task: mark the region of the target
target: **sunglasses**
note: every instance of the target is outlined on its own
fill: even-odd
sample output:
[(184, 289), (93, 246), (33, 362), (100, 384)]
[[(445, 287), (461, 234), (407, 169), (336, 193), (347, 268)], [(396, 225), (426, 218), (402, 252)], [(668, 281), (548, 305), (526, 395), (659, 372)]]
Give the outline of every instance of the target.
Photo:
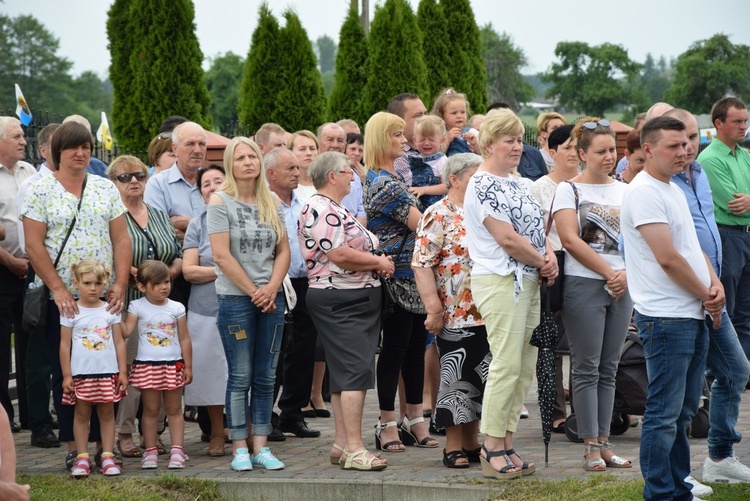
[(164, 132), (166, 133), (162, 133), (157, 136), (159, 140), (168, 139), (170, 139), (172, 136), (172, 132)]
[(131, 182), (130, 181), (134, 176), (137, 181), (141, 181), (146, 180), (147, 174), (143, 172), (137, 172), (133, 173), (124, 173), (116, 176), (116, 179), (123, 183)]
[(611, 124), (610, 120), (606, 119), (603, 119), (596, 122), (583, 122), (582, 126), (590, 130), (595, 130), (598, 125), (600, 125), (603, 127), (609, 127)]

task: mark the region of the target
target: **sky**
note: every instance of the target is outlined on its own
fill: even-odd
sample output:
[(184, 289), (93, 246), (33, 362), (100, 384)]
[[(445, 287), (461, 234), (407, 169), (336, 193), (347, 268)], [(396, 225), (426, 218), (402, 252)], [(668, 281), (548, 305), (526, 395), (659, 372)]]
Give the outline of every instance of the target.
[[(656, 58), (663, 55), (669, 58), (678, 56), (696, 41), (706, 39), (718, 33), (728, 34), (732, 43), (750, 45), (750, 31), (747, 27), (747, 0), (717, 0), (713, 2), (694, 0), (675, 0), (583, 1), (571, 2), (556, 0), (471, 0), (476, 20), (479, 26), (491, 22), (496, 31), (508, 33), (516, 46), (524, 49), (529, 65), (521, 71), (527, 74), (546, 70), (555, 59), (554, 50), (559, 41), (582, 41), (594, 45), (607, 42), (623, 45), (632, 59), (642, 63), (649, 51)], [(4, 0), (0, 5), (0, 12), (13, 17), (22, 14), (32, 14), (60, 41), (59, 55), (73, 62), (73, 76), (90, 69), (105, 78), (109, 64), (106, 30), (106, 15), (112, 0)], [(230, 51), (245, 57), (248, 51), (252, 33), (257, 25), (257, 13), (262, 0), (195, 0), (197, 33), (204, 56), (208, 58)], [(289, 7), (294, 8), (312, 41), (325, 34), (336, 40), (347, 11), (349, 0), (269, 0), (272, 12), (282, 21), (281, 13)], [(416, 13), (419, 1), (409, 0)], [(370, 0), (371, 11), (381, 0)]]

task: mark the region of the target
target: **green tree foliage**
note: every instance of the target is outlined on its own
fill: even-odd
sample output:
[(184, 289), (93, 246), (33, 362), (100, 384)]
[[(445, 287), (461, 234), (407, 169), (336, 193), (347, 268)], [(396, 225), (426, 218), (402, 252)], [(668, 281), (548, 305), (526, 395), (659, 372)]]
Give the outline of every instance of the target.
[(72, 98), (76, 104), (76, 113), (86, 117), (90, 122), (93, 130), (95, 131), (101, 121), (101, 112), (104, 111), (110, 118), (112, 114), (112, 107), (113, 99), (111, 83), (107, 80), (100, 79), (98, 75), (92, 71), (86, 71), (74, 79), (71, 88), (73, 92)]
[(362, 103), (363, 116), (368, 117), (377, 112), (385, 109), (390, 100), (398, 94), (408, 92), (424, 96), (428, 95), (427, 72), (422, 49), (421, 32), (416, 21), (416, 17), (409, 4), (404, 0), (385, 0), (384, 4), (376, 6), (368, 40), (367, 80)]
[(106, 24), (111, 62), (109, 69), (109, 79), (112, 84), (113, 99), (112, 108), (112, 115), (108, 118), (114, 138), (119, 141), (120, 132), (126, 135), (128, 130), (135, 130), (137, 118), (137, 105), (133, 101), (133, 96), (131, 86), (134, 79), (133, 69), (130, 63), (130, 57), (134, 49), (135, 40), (130, 24), (134, 20), (130, 13), (132, 6), (132, 0), (115, 0), (109, 10)]
[(75, 102), (72, 96), (72, 80), (69, 73), (73, 63), (56, 54), (59, 48), (59, 41), (34, 16), (24, 15), (13, 18), (0, 14), (0, 95), (2, 99), (0, 109), (16, 111), (14, 84), (19, 84), (29, 104), (37, 113), (41, 110), (50, 111), (63, 115), (74, 113), (76, 109)]
[(628, 97), (623, 80), (634, 77), (641, 65), (629, 59), (627, 51), (622, 46), (606, 43), (593, 47), (584, 42), (559, 42), (555, 50), (558, 61), (553, 63), (548, 71), (542, 75), (542, 79), (553, 84), (547, 91), (547, 96), (557, 98), (562, 106), (581, 112), (601, 116), (609, 109), (626, 101)]
[(650, 104), (663, 101), (665, 92), (670, 86), (673, 74), (673, 70), (668, 67), (665, 57), (661, 56), (657, 64), (652, 55), (648, 53), (643, 64), (642, 76), (641, 77), (643, 86)]
[[(203, 58), (195, 32), (194, 9), (191, 0), (131, 0), (129, 10), (122, 9), (131, 18), (118, 24), (129, 30), (132, 37), (130, 45), (133, 49), (128, 62), (132, 81), (124, 82), (119, 79), (112, 80), (113, 86), (128, 85), (123, 91), (131, 94), (126, 108), (118, 110), (128, 115), (129, 128), (118, 128), (115, 133), (117, 141), (126, 148), (133, 150), (144, 150), (155, 134), (164, 118), (171, 115), (182, 115), (209, 128), (211, 124), (210, 99), (201, 65)], [(110, 36), (110, 46), (122, 33), (112, 32)], [(123, 94), (115, 92), (115, 101)]]
[(339, 33), (339, 44), (335, 63), (335, 83), (329, 98), (328, 116), (331, 121), (343, 118), (350, 118), (363, 125), (367, 118), (362, 112), (361, 102), (362, 90), (367, 82), (366, 66), (368, 50), (364, 31), (358, 13), (356, 2), (353, 2)]
[(244, 60), (239, 56), (231, 52), (220, 54), (210, 60), (210, 66), (206, 74), (206, 83), (211, 99), (211, 113), (214, 125), (223, 128), (231, 121), (237, 121), (238, 117), (237, 111), (244, 64)]
[(484, 61), (482, 57), (482, 45), (479, 30), (469, 0), (447, 0), (440, 3), (447, 22), (448, 30), (448, 44), (451, 50), (448, 56), (452, 86), (457, 90), (466, 94), (473, 111), (485, 111), (488, 105), (487, 94), (487, 77)]
[(278, 40), (279, 49), (280, 83), (276, 93), (275, 110), (270, 119), (290, 131), (316, 128), (325, 121), (326, 97), (313, 47), (296, 13), (290, 9), (284, 12), (285, 26), (280, 30)]
[(315, 43), (316, 53), (318, 57), (320, 70), (321, 73), (333, 72), (335, 68), (335, 64), (337, 48), (336, 42), (329, 35), (323, 35), (317, 39)]
[[(522, 48), (514, 46), (510, 37), (507, 33), (498, 34), (490, 22), (480, 29), (482, 45), (482, 56), (484, 60), (487, 76), (487, 93), (490, 102), (502, 101), (511, 105), (515, 109), (519, 109), (519, 104), (530, 101), (534, 96), (536, 91), (532, 85), (526, 82), (520, 70), (527, 65), (526, 57)], [(481, 112), (484, 110), (480, 109), (474, 111)]]
[(244, 65), (238, 109), (240, 120), (253, 132), (274, 115), (276, 103), (274, 97), (281, 84), (281, 72), (279, 40), (279, 34), (280, 28), (278, 22), (269, 9), (268, 4), (264, 2), (260, 5), (259, 10), (258, 24), (252, 36), (250, 48)]
[(452, 55), (448, 41), (448, 26), (441, 6), (437, 0), (420, 0), (417, 12), (417, 22), (423, 34), (423, 41), (422, 45), (428, 74), (428, 96), (433, 100), (444, 89), (451, 86), (450, 59)]
[(683, 107), (697, 113), (709, 113), (713, 103), (729, 94), (748, 99), (750, 95), (750, 47), (740, 44), (732, 44), (727, 35), (717, 34), (707, 40), (694, 42), (689, 49), (678, 57), (675, 66), (674, 78), (671, 85), (664, 95), (674, 106)]

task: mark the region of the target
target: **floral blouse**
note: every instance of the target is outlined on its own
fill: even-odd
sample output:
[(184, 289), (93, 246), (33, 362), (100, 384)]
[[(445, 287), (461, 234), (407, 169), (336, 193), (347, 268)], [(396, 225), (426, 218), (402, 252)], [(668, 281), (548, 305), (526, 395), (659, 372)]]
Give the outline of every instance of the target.
[(463, 209), (445, 198), (427, 209), (418, 225), (412, 267), (432, 268), (435, 273), (438, 295), (443, 305), (443, 322), (445, 327), (452, 329), (480, 326), (484, 324), (474, 303), (470, 285), (470, 274), (473, 264), (468, 252)]

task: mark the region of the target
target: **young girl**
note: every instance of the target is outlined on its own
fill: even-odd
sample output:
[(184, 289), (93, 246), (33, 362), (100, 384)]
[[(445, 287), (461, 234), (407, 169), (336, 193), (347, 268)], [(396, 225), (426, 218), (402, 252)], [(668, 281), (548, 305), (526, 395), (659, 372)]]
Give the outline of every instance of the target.
[(443, 119), (447, 129), (448, 146), (444, 153), (448, 156), (458, 153), (464, 153), (475, 152), (472, 148), (476, 146), (477, 134), (471, 129), (465, 128), (469, 114), (469, 103), (464, 94), (456, 92), (453, 88), (448, 88), (439, 95), (434, 104), (431, 113)]
[(124, 332), (132, 332), (137, 325), (139, 339), (137, 357), (131, 366), (130, 379), (132, 385), (140, 389), (143, 406), (142, 427), (146, 449), (141, 462), (142, 469), (153, 469), (158, 467), (157, 436), (157, 418), (162, 397), (169, 425), (171, 444), (169, 468), (184, 468), (187, 457), (183, 451), (184, 421), (182, 410), (182, 387), (192, 382), (192, 348), (187, 326), (185, 309), (182, 304), (168, 299), (171, 289), (171, 275), (168, 267), (162, 261), (146, 260), (141, 263), (136, 273), (136, 284), (145, 297), (130, 303), (127, 316), (123, 323)]
[(120, 317), (107, 311), (106, 304), (101, 298), (111, 272), (95, 259), (86, 259), (71, 266), (73, 285), (81, 294), (77, 302), (79, 312), (73, 319), (61, 316), (60, 360), (63, 377), (63, 405), (75, 405), (73, 432), (78, 453), (71, 471), (72, 477), (88, 477), (91, 467), (88, 451), (89, 424), (92, 404), (96, 404), (100, 422), (103, 451), (101, 465), (101, 473), (107, 476), (121, 475), (121, 468), (116, 464), (114, 456), (114, 436), (115, 432), (114, 403), (121, 399), (127, 386), (125, 346), (121, 332)]
[(443, 169), (448, 157), (441, 150), (447, 145), (445, 124), (442, 119), (434, 115), (423, 115), (415, 120), (414, 131), (414, 141), (419, 154), (409, 157), (409, 164), (412, 174), (412, 182), (409, 191), (420, 199), (424, 207), (429, 207), (443, 198), (449, 190), (441, 180)]

